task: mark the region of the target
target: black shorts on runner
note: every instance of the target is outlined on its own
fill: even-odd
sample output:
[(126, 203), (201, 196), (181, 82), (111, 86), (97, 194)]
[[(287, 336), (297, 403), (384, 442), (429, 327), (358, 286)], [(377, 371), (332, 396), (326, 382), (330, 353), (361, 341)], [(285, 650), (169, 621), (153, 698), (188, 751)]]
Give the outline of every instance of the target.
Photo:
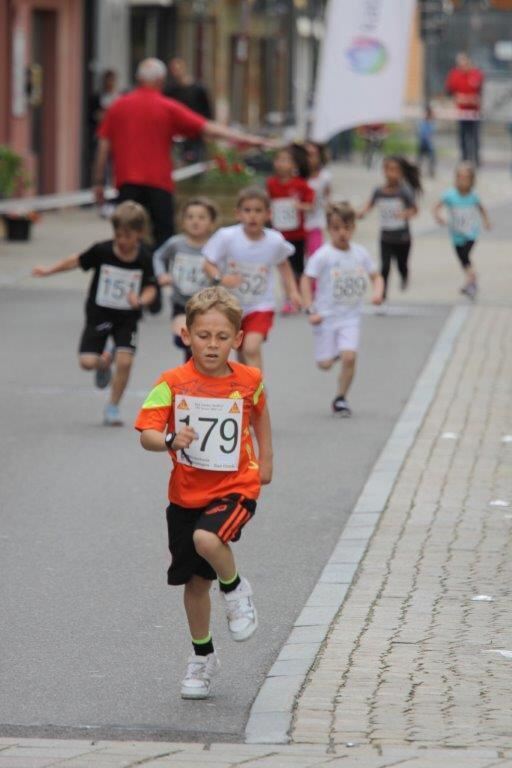
[(172, 559), (167, 575), (168, 585), (179, 585), (187, 583), (195, 575), (213, 581), (218, 577), (209, 563), (196, 552), (193, 540), (194, 531), (200, 529), (214, 533), (225, 543), (239, 540), (242, 529), (255, 513), (257, 503), (238, 494), (230, 494), (225, 497), (210, 502), (207, 506), (198, 508), (187, 508), (171, 503), (166, 509), (169, 548)]
[(461, 264), (465, 269), (471, 266), (470, 253), (475, 243), (475, 240), (471, 240), (459, 245), (455, 245), (455, 249), (458, 257)]
[(184, 315), (186, 314), (186, 310), (185, 306), (181, 303), (175, 302), (171, 299), (171, 319), (172, 319), (177, 316), (182, 314)]
[(123, 350), (135, 354), (137, 343), (137, 318), (128, 317), (117, 320), (109, 320), (88, 318), (80, 340), (79, 351), (80, 354), (92, 354), (101, 355), (104, 350), (107, 340), (111, 335), (115, 344), (116, 350)]

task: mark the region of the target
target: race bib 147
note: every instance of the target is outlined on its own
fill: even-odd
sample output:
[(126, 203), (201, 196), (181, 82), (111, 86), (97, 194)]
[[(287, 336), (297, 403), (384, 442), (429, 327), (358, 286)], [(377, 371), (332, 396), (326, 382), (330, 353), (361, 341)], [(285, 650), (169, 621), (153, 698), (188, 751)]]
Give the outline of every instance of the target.
[(191, 296), (209, 284), (208, 279), (203, 270), (203, 259), (192, 254), (178, 253), (175, 258), (172, 273), (173, 282), (179, 292), (186, 296)]

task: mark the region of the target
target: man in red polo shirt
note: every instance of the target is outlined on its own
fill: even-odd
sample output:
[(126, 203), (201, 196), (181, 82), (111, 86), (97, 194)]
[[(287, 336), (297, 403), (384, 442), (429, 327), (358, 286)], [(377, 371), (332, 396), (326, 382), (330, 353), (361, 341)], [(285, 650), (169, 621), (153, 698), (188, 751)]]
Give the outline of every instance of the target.
[(446, 91), (453, 96), (455, 106), (459, 114), (459, 140), (462, 160), (473, 162), (477, 167), (479, 163), (479, 144), (481, 100), (484, 76), (481, 70), (474, 67), (468, 55), (464, 53), (459, 53), (456, 58), (456, 66), (449, 72), (446, 82)]
[(118, 99), (107, 112), (98, 130), (98, 145), (93, 176), (95, 196), (98, 203), (103, 203), (103, 183), (105, 166), (110, 155), (112, 156), (115, 184), (119, 191), (118, 202), (131, 199), (145, 206), (151, 218), (156, 248), (173, 234), (173, 192), (171, 146), (173, 139), (177, 136), (191, 138), (202, 136), (222, 139), (251, 146), (262, 146), (266, 142), (261, 138), (230, 129), (216, 122), (209, 120), (176, 101), (162, 95), (167, 73), (165, 64), (157, 59), (151, 58), (140, 62), (137, 71), (138, 87)]

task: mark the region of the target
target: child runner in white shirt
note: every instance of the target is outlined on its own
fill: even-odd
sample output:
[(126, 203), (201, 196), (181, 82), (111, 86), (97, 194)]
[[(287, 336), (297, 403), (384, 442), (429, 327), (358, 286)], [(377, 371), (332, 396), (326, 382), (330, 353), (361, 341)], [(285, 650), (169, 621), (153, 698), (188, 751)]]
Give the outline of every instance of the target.
[(326, 228), (326, 219), (325, 210), (330, 198), (332, 182), (332, 174), (325, 166), (327, 162), (327, 153), (324, 145), (310, 141), (305, 143), (310, 173), (307, 183), (313, 190), (315, 194), (313, 209), (305, 213), (306, 241), (306, 256), (310, 257), (324, 242), (324, 232)]
[[(471, 252), (480, 233), (480, 226), (481, 220), (486, 229), (490, 229), (490, 220), (478, 194), (474, 191), (475, 177), (475, 170), (471, 163), (463, 162), (456, 167), (455, 187), (446, 190), (434, 208), (434, 217), (441, 226), (448, 224), (454, 248), (466, 276), (466, 281), (460, 292), (473, 299), (477, 292), (477, 276), (470, 258)], [(441, 214), (443, 208), (448, 213), (448, 222)]]
[[(359, 341), (361, 316), (368, 275), (373, 285), (372, 304), (382, 304), (384, 292), (384, 282), (368, 252), (363, 246), (350, 242), (355, 229), (356, 212), (348, 202), (329, 204), (327, 211), (327, 226), (331, 243), (321, 246), (308, 261), (301, 283), (303, 302), (313, 328), (315, 356), (318, 367), (328, 371), (339, 358), (341, 363), (338, 391), (332, 405), (333, 413), (347, 418), (351, 413), (346, 397), (354, 375)], [(313, 304), (313, 290), (314, 280), (316, 284), (315, 300)]]
[(218, 214), (216, 207), (208, 198), (196, 197), (187, 201), (181, 212), (181, 226), (184, 233), (173, 236), (164, 242), (153, 254), (153, 263), (154, 271), (160, 286), (172, 285), (171, 312), (171, 325), (175, 346), (183, 350), (186, 363), (191, 357), (190, 347), (186, 346), (181, 337), (181, 331), (185, 324), (185, 305), (193, 295), (209, 285), (209, 281), (203, 270), (204, 258), (202, 251), (203, 247), (213, 233)]
[(287, 297), (298, 309), (302, 305), (292, 269), (288, 259), (294, 252), (293, 245), (286, 241), (280, 232), (264, 227), (270, 216), (270, 200), (266, 192), (258, 187), (249, 187), (239, 193), (237, 201), (237, 214), (240, 224), (220, 228), (207, 243), (203, 250), (206, 259), (205, 271), (212, 281), (232, 290), (243, 308), (242, 329), (244, 333), (243, 342), (239, 352), (239, 361), (262, 370), (262, 346), (273, 324), (276, 305), (276, 291), (274, 267), (279, 271)]

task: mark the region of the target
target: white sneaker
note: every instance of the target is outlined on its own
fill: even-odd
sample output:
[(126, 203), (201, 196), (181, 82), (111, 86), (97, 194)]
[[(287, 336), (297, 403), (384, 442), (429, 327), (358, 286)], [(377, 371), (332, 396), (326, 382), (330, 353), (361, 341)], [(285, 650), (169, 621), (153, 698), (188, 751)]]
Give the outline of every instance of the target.
[(218, 671), (220, 664), (217, 654), (214, 652), (206, 656), (198, 656), (194, 654), (189, 657), (185, 677), (182, 682), (181, 691), (181, 697), (184, 699), (205, 699), (210, 695), (211, 679)]
[(241, 581), (236, 589), (228, 593), (222, 593), (224, 598), (229, 630), (233, 640), (238, 641), (243, 641), (251, 637), (257, 628), (258, 624), (257, 614), (252, 597), (253, 595), (252, 589), (247, 579), (241, 577)]

